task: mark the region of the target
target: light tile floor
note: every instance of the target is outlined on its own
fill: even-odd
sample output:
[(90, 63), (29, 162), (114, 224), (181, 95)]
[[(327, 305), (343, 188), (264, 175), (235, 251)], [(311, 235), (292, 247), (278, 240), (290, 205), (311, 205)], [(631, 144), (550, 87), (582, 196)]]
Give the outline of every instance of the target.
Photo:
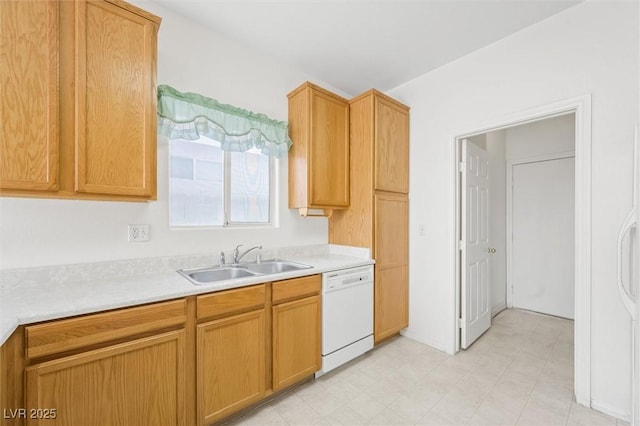
[(451, 356), (404, 337), (397, 337), (335, 371), (303, 385), (232, 421), (233, 425), (520, 425), (622, 425), (626, 423), (576, 404), (573, 399), (573, 321), (516, 310), (505, 310), (494, 318), (491, 329), (467, 350)]

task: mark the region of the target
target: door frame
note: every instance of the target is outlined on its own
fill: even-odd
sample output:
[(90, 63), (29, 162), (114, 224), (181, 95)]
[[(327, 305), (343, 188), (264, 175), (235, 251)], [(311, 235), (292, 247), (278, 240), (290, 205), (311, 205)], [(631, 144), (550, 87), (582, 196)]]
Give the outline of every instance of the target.
[(460, 349), (459, 327), (460, 309), (460, 287), (461, 281), (459, 247), (461, 232), (461, 218), (459, 158), (461, 140), (477, 135), (568, 114), (575, 113), (575, 157), (576, 161), (575, 178), (575, 307), (574, 334), (574, 391), (577, 403), (591, 407), (591, 290), (592, 286), (591, 267), (591, 213), (591, 174), (592, 141), (591, 124), (592, 118), (591, 93), (571, 98), (540, 106), (494, 119), (488, 123), (450, 137), (453, 162), (451, 168), (454, 199), (454, 210), (456, 214), (454, 240), (451, 246), (454, 259), (454, 299), (453, 314), (449, 323), (451, 346), (457, 353)]
[(571, 158), (575, 158), (575, 151), (567, 151), (555, 153), (529, 157), (507, 160), (506, 165), (506, 176), (505, 180), (506, 186), (506, 255), (506, 281), (507, 285), (506, 292), (506, 303), (508, 309), (513, 307), (512, 255), (513, 241), (512, 234), (513, 236), (513, 167), (517, 165), (556, 160)]

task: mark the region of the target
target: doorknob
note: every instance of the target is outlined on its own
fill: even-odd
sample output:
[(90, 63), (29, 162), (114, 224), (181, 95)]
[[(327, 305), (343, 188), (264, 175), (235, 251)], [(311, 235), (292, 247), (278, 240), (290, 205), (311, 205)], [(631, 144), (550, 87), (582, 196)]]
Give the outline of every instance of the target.
[(492, 254), (496, 253), (496, 249), (494, 248), (489, 248), (488, 251), (488, 253)]

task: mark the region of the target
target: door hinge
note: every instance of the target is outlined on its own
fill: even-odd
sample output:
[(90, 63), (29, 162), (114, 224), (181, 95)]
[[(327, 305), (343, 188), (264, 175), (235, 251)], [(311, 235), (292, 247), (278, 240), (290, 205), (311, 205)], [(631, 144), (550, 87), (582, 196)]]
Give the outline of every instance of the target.
[(463, 250), (465, 247), (464, 241), (463, 240), (459, 240), (458, 243), (458, 248), (459, 250)]
[(459, 162), (458, 164), (458, 168), (459, 172), (464, 172), (465, 170), (465, 163), (463, 162)]
[(458, 318), (457, 322), (457, 326), (460, 330), (462, 328), (463, 324), (462, 318)]

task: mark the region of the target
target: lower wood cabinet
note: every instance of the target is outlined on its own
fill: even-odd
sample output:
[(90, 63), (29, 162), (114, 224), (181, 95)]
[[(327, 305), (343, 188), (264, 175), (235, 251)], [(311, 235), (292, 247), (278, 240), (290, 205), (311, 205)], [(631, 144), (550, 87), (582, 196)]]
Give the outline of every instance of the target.
[(0, 418), (0, 426), (45, 425), (206, 425), (220, 421), (277, 391), (309, 377), (321, 368), (321, 276), (314, 275), (145, 305), (19, 327), (0, 349), (0, 404), (4, 414)]
[(313, 296), (277, 305), (272, 307), (273, 313), (273, 389), (277, 390), (295, 383), (313, 374), (321, 368), (320, 317), (321, 313), (320, 304), (320, 296)]
[(375, 217), (375, 240), (374, 249), (376, 261), (375, 268), (374, 303), (374, 341), (378, 343), (394, 335), (408, 326), (408, 217), (408, 198), (406, 194), (390, 193), (379, 193), (374, 195)]
[(26, 368), (27, 425), (185, 425), (185, 376), (184, 372), (185, 350), (185, 330), (176, 330), (38, 364)]
[(303, 277), (275, 282), (272, 285), (272, 323), (273, 367), (272, 382), (273, 390), (279, 390), (297, 382), (313, 374), (321, 368), (321, 302), (320, 295), (322, 280), (320, 275)]
[(374, 294), (374, 319), (375, 341), (379, 342), (398, 333), (402, 329), (408, 327), (408, 269), (407, 265), (387, 267), (380, 267), (376, 264)]
[(197, 325), (197, 388), (200, 424), (207, 424), (223, 418), (265, 397), (266, 386), (265, 335), (266, 331), (264, 310), (261, 309)]
[[(24, 402), (18, 406), (2, 407), (9, 410), (26, 409), (26, 412), (5, 416), (3, 424), (16, 425), (188, 425), (192, 423), (190, 403), (194, 393), (189, 388), (189, 337), (193, 333), (188, 331), (189, 303), (186, 299), (180, 299), (20, 327), (16, 332), (23, 344), (11, 339), (8, 343), (21, 352), (24, 371), (13, 371), (15, 381), (24, 383)], [(2, 371), (6, 371), (8, 365), (2, 365)]]

